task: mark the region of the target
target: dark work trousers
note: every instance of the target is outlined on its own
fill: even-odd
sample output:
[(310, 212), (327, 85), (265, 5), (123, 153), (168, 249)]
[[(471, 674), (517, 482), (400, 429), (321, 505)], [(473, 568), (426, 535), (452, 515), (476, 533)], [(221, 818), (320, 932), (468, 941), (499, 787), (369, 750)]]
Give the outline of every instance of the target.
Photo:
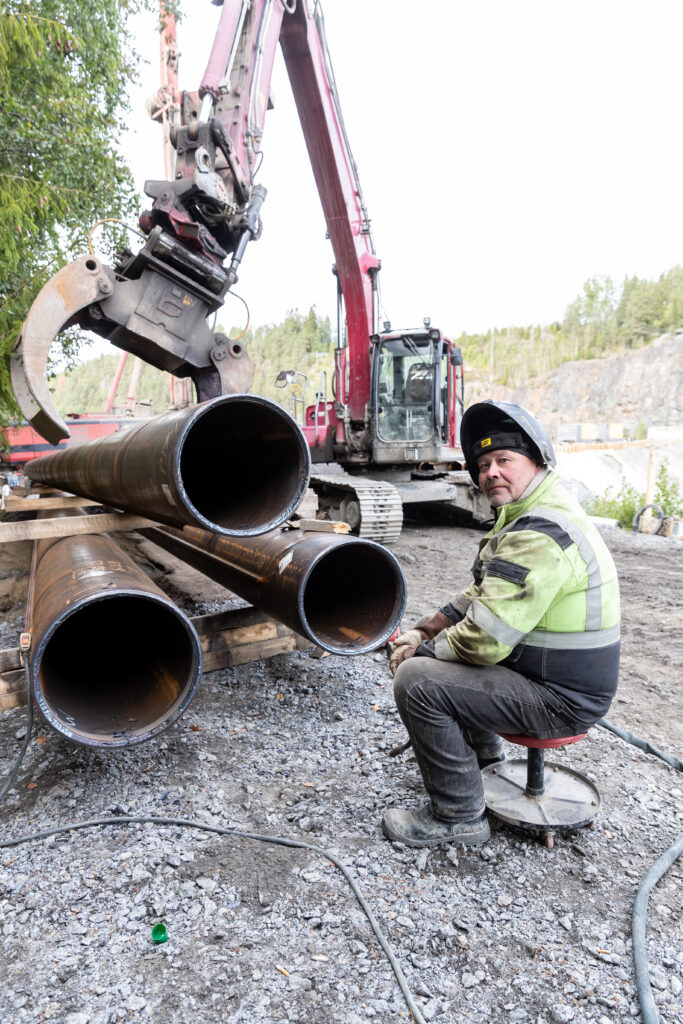
[(498, 732), (545, 738), (575, 735), (586, 730), (571, 723), (571, 716), (562, 709), (562, 700), (546, 688), (501, 665), (473, 666), (461, 662), (436, 660), (432, 657), (415, 656), (401, 663), (395, 675), (394, 692), (400, 715), (409, 735), (434, 815), (448, 821), (471, 821), (484, 811), (483, 787), (477, 759), (495, 758), (503, 751)]

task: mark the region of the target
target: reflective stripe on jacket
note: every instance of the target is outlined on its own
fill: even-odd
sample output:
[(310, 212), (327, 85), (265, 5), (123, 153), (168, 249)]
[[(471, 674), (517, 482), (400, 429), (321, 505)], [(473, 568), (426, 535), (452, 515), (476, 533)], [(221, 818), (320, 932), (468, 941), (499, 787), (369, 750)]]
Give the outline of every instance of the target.
[(575, 723), (589, 725), (606, 712), (617, 687), (620, 643), (620, 617), (618, 584), (615, 565), (603, 539), (574, 498), (567, 492), (554, 472), (547, 470), (537, 475), (518, 501), (499, 507), (496, 524), (482, 541), (473, 569), (474, 581), (445, 611), (454, 623), (436, 636), (433, 649), (437, 658), (483, 665), (500, 663), (548, 687), (557, 697), (558, 711), (565, 711)]

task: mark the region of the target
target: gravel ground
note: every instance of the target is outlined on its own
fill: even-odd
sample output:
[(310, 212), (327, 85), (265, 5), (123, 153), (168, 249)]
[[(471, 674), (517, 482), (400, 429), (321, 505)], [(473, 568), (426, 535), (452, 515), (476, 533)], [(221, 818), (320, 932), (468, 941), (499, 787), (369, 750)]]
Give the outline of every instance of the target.
[[(672, 768), (601, 729), (551, 758), (587, 773), (599, 786), (604, 802), (594, 827), (558, 839), (553, 851), (506, 828), (496, 829), (486, 846), (469, 851), (455, 845), (422, 852), (386, 842), (379, 829), (382, 810), (391, 803), (414, 805), (423, 798), (413, 754), (391, 758), (388, 751), (406, 738), (393, 704), (390, 674), (383, 654), (315, 660), (301, 652), (206, 675), (186, 717), (156, 740), (132, 749), (100, 753), (71, 745), (38, 720), (20, 776), (0, 809), (0, 840), (57, 825), (110, 814), (180, 817), (307, 842), (333, 852), (356, 877), (399, 960), (426, 1021), (621, 1023), (638, 1017), (631, 956), (630, 919), (637, 884), (651, 864), (682, 833), (683, 779)], [(344, 878), (324, 855), (174, 826), (109, 825), (0, 850), (0, 1019), (4, 1024), (50, 1020), (56, 1024), (267, 1022), (325, 1022), (410, 1021), (410, 1015), (388, 962)], [(620, 690), (609, 718), (662, 748), (681, 757), (681, 542), (612, 532), (607, 536), (620, 571), (624, 609), (624, 656)], [(394, 549), (403, 564), (410, 592), (405, 624), (443, 604), (467, 580), (479, 533), (430, 524), (407, 527)], [(647, 945), (654, 993), (663, 1024), (683, 1024), (683, 934), (679, 860), (650, 896)], [(200, 613), (226, 606), (220, 593), (179, 570), (163, 571), (171, 560), (130, 537), (125, 543), (189, 613)], [(4, 602), (0, 647), (15, 646), (22, 625), (27, 553), (14, 544), (0, 558), (0, 596)], [(25, 708), (0, 715), (0, 780), (14, 760), (25, 732)], [(149, 930), (163, 920), (170, 940), (155, 947)]]

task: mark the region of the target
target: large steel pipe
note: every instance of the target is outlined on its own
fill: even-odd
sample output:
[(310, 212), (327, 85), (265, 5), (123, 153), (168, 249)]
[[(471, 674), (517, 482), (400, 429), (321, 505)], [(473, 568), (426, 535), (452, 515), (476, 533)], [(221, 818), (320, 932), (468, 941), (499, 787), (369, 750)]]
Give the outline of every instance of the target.
[(390, 552), (375, 542), (354, 537), (293, 529), (279, 529), (257, 538), (225, 538), (194, 528), (186, 528), (182, 532), (154, 529), (141, 531), (149, 538), (324, 650), (338, 654), (359, 654), (379, 647), (390, 637), (400, 622), (406, 603), (406, 585), (400, 565)]
[(254, 536), (279, 526), (294, 512), (306, 492), (310, 471), (310, 454), (303, 432), (288, 413), (270, 400), (254, 395), (227, 395), (188, 409), (170, 412), (128, 429), (61, 450), (31, 462), (26, 471), (32, 479), (172, 526), (197, 525), (227, 536)]
[(31, 691), (42, 714), (51, 726), (72, 741), (92, 747), (124, 747), (152, 738), (179, 718), (192, 700), (200, 680), (202, 661), (200, 642), (192, 624), (111, 539), (103, 535), (88, 535), (39, 542), (34, 579), (30, 673)]

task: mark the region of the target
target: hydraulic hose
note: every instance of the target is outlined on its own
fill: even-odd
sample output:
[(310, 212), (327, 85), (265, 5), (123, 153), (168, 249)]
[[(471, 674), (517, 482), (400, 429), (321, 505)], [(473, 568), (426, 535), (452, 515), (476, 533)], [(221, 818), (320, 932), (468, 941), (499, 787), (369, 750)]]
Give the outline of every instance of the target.
[[(660, 1018), (653, 997), (650, 979), (646, 948), (646, 931), (648, 900), (650, 893), (659, 880), (683, 852), (683, 835), (659, 857), (642, 880), (635, 900), (632, 917), (632, 944), (635, 980), (638, 999), (644, 1024), (657, 1024)], [(654, 747), (648, 742), (604, 719), (597, 720), (597, 725), (613, 733), (625, 741), (663, 760), (678, 771), (683, 771), (683, 761)]]
[(668, 850), (663, 853), (643, 878), (635, 900), (632, 917), (632, 940), (635, 980), (639, 1003), (644, 1024), (657, 1024), (660, 1018), (654, 1000), (650, 980), (646, 948), (646, 931), (648, 900), (651, 891), (660, 879), (683, 852), (683, 835)]
[(600, 726), (613, 733), (625, 741), (645, 751), (650, 754), (663, 760), (676, 770), (683, 771), (683, 761), (658, 749), (646, 741), (602, 718), (595, 723)]

